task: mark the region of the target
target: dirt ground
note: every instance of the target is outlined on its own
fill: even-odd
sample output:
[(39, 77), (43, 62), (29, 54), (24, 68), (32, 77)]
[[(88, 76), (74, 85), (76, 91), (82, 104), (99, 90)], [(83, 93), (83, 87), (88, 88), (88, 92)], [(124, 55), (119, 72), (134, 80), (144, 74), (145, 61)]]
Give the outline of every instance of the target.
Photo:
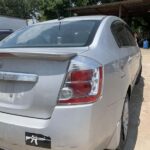
[(129, 129), (129, 136), (128, 141), (127, 141), (125, 150), (150, 150), (150, 49), (148, 50), (143, 50), (142, 48), (143, 64), (143, 68), (142, 77), (140, 83), (136, 86), (135, 87), (133, 91), (131, 103), (130, 108), (131, 106), (131, 121)]

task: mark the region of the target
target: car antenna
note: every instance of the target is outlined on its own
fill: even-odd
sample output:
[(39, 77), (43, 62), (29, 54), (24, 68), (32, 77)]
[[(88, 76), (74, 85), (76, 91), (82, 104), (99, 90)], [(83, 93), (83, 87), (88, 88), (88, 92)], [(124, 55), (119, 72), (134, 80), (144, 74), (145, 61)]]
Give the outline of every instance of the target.
[(65, 19), (64, 18), (63, 16), (59, 16), (58, 18), (59, 24), (59, 31), (61, 27), (61, 20)]
[(57, 8), (56, 13), (59, 23), (59, 29), (60, 31), (61, 24), (61, 20), (65, 19), (64, 18), (63, 16), (60, 16), (60, 14), (58, 10)]

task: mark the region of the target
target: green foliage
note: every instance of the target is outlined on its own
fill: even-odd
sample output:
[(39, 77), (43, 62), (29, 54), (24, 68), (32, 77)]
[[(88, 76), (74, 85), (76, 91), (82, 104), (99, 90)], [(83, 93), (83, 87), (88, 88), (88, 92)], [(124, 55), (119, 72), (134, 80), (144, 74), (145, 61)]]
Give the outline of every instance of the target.
[(0, 0), (0, 15), (12, 16), (14, 17), (25, 18), (25, 19), (30, 17), (31, 14), (34, 15), (36, 11), (37, 12), (41, 14), (41, 18), (44, 19), (49, 19), (56, 18), (59, 16), (67, 16), (69, 15), (67, 11), (66, 12), (66, 8), (71, 7), (72, 2), (74, 2), (76, 6), (84, 6), (88, 4), (89, 0), (74, 0), (76, 1), (70, 0)]
[[(72, 3), (73, 4), (76, 6), (85, 6), (91, 4), (95, 4), (100, 0), (0, 0), (0, 15), (3, 15), (16, 17), (28, 19), (31, 15), (35, 15), (35, 12), (37, 12), (41, 14), (41, 18), (42, 20), (56, 18), (59, 16), (63, 16), (65, 17), (69, 15), (69, 14), (66, 10), (66, 8), (72, 7)], [(101, 0), (102, 3), (105, 3), (113, 1), (119, 1), (117, 0)]]
[(119, 1), (121, 0), (43, 0), (43, 4), (44, 4), (42, 8), (43, 11), (44, 9), (44, 16), (46, 16), (46, 19), (57, 18), (59, 16), (65, 16), (63, 17), (69, 16), (69, 12), (66, 11), (67, 8), (72, 7), (72, 3), (73, 4), (78, 7), (83, 6), (97, 4), (98, 1), (102, 1), (100, 2), (105, 3)]
[(136, 32), (144, 32), (149, 31), (150, 19), (149, 15), (146, 16), (146, 15), (142, 17), (134, 17), (132, 18), (132, 22), (131, 26), (133, 31)]
[(40, 0), (0, 0), (0, 15), (4, 15), (16, 17), (23, 18), (28, 18), (30, 15), (31, 14), (35, 11), (37, 11), (37, 13), (40, 9), (40, 5), (41, 7), (42, 1)]
[(77, 5), (75, 6), (84, 6), (88, 5), (89, 1), (90, 0), (77, 0), (73, 2)]
[(76, 1), (72, 0), (54, 0), (56, 1), (48, 0), (42, 0), (44, 1), (44, 5), (43, 9), (44, 11), (44, 15), (45, 15), (47, 19), (56, 18), (60, 16), (64, 16), (65, 17), (69, 15), (69, 12), (66, 11), (67, 8), (72, 7), (72, 3), (73, 3), (77, 6), (86, 6), (88, 4), (89, 0), (74, 0)]
[(43, 13), (46, 19), (58, 18), (56, 17), (60, 16), (66, 16), (65, 8), (69, 7), (69, 2), (65, 0), (54, 0), (56, 1), (48, 0), (43, 0), (43, 6), (41, 6), (41, 10), (43, 10)]

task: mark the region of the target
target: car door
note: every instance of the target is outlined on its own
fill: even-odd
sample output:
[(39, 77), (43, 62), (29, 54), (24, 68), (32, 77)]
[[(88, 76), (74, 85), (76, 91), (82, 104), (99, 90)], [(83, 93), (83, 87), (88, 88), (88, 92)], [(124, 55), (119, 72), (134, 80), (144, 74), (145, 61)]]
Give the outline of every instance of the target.
[(121, 80), (121, 84), (120, 88), (122, 92), (122, 96), (125, 97), (127, 88), (128, 88), (129, 84), (130, 83), (134, 76), (133, 63), (134, 54), (130, 51), (129, 47), (129, 42), (130, 42), (123, 22), (117, 20), (113, 22), (111, 28), (115, 39), (118, 46), (119, 60), (120, 58), (119, 63), (119, 71)]

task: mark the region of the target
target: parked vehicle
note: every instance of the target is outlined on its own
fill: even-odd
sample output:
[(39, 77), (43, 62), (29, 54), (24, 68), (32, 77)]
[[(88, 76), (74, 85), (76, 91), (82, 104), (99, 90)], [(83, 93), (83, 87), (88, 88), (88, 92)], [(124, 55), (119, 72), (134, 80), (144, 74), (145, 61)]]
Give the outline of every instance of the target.
[(4, 149), (19, 150), (34, 150), (38, 148), (40, 150), (48, 149), (57, 150), (86, 150), (117, 149), (123, 149), (128, 135), (129, 113), (129, 102), (133, 87), (140, 79), (142, 67), (141, 62), (141, 53), (128, 26), (124, 21), (117, 17), (111, 16), (85, 16), (83, 17), (73, 17), (60, 20), (56, 20), (35, 24), (15, 32), (1, 42), (0, 49), (0, 147)]
[(27, 25), (26, 20), (16, 18), (4, 16), (0, 16), (0, 41), (15, 31), (21, 28), (26, 26)]
[(11, 30), (15, 31), (21, 28), (26, 26), (27, 25), (27, 21), (23, 19), (13, 17), (3, 16), (0, 15), (0, 27), (1, 31), (3, 29), (13, 29)]
[(24, 19), (17, 18), (4, 16), (0, 16), (0, 41), (6, 37), (10, 34), (19, 29), (28, 26), (26, 25), (31, 25), (37, 22), (37, 20), (33, 19), (24, 20)]
[(9, 29), (5, 30), (0, 30), (0, 41), (12, 33), (13, 33), (13, 30)]

